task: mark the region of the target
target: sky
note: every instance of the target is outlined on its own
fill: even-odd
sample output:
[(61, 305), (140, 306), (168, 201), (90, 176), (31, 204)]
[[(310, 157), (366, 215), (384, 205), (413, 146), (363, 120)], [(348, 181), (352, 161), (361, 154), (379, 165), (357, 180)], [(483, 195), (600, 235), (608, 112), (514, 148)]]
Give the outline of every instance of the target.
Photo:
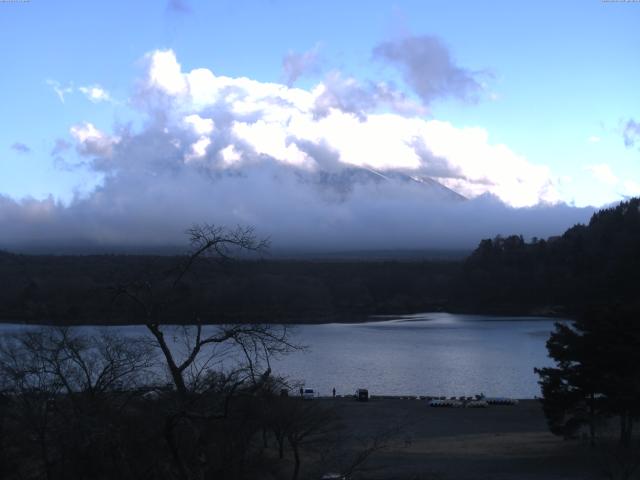
[[(493, 1), (289, 2), (278, 0), (199, 0), (82, 2), (33, 0), (22, 2), (0, 2), (0, 105), (0, 244), (51, 243), (138, 244), (179, 242), (188, 223), (251, 224), (282, 243), (332, 246), (408, 247), (439, 245), (467, 246), (494, 234), (552, 235), (590, 216), (591, 209), (640, 194), (640, 3), (592, 0), (520, 2)], [(357, 183), (342, 191), (333, 180), (356, 168), (382, 175), (398, 171), (416, 179), (430, 178), (470, 199), (462, 205), (449, 202), (406, 182)]]

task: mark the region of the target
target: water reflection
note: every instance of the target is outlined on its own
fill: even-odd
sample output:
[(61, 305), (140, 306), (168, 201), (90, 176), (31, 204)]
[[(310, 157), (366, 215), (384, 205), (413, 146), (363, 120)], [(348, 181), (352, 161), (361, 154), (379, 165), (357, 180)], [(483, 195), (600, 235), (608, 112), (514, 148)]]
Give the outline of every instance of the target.
[(461, 395), (473, 395), (481, 392), (492, 396), (512, 396), (520, 398), (532, 398), (540, 394), (533, 368), (551, 364), (546, 352), (545, 343), (556, 320), (534, 317), (505, 317), (435, 313), (389, 317), (377, 317), (375, 322), (355, 324), (302, 325), (297, 327), (294, 334), (297, 341), (310, 347), (308, 351), (293, 354), (275, 363), (276, 370), (328, 394), (334, 386), (339, 393), (350, 393), (360, 386), (368, 387), (372, 394)]

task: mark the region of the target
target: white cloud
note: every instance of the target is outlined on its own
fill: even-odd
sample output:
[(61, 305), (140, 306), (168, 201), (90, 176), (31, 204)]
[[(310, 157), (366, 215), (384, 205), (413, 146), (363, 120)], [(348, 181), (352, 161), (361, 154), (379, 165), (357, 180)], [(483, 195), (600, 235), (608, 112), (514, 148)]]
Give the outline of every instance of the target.
[(208, 138), (203, 136), (191, 145), (191, 152), (187, 153), (184, 160), (188, 162), (196, 159), (204, 157), (206, 155), (207, 149), (211, 143), (211, 140)]
[(189, 162), (204, 157), (211, 142), (210, 136), (214, 130), (214, 121), (209, 118), (204, 118), (197, 114), (192, 114), (184, 117), (183, 122), (188, 126), (198, 135), (198, 139), (191, 144), (191, 151), (185, 155), (185, 162)]
[(149, 55), (148, 80), (150, 87), (155, 87), (165, 92), (170, 95), (179, 95), (187, 92), (188, 85), (184, 75), (181, 72), (181, 67), (177, 60), (173, 51), (169, 50), (163, 51), (155, 51)]
[(46, 80), (46, 84), (52, 88), (62, 103), (65, 103), (66, 96), (76, 92), (80, 92), (93, 103), (105, 102), (109, 102), (113, 101), (110, 95), (104, 88), (99, 85), (82, 86), (75, 88), (72, 82), (64, 86), (57, 81), (49, 79), (50, 80)]
[(196, 114), (192, 114), (184, 117), (184, 122), (193, 128), (194, 132), (200, 135), (210, 135), (214, 128), (214, 123), (212, 119), (208, 118), (204, 118)]
[(54, 80), (48, 79), (45, 83), (50, 86), (54, 91), (62, 103), (65, 103), (65, 96), (73, 92), (73, 86), (71, 85), (63, 86), (58, 82)]
[(589, 137), (588, 138), (588, 142), (591, 143), (598, 143), (601, 141), (601, 137), (593, 135)]
[(592, 176), (600, 182), (608, 185), (612, 186), (616, 185), (619, 181), (618, 177), (615, 175), (608, 164), (602, 163), (588, 166), (584, 168), (590, 172), (591, 172)]
[(220, 151), (223, 161), (223, 166), (231, 166), (236, 163), (241, 161), (241, 153), (237, 151), (233, 145), (229, 145)]
[(629, 197), (636, 196), (640, 196), (640, 183), (633, 180), (624, 180), (622, 183), (623, 188), (622, 190), (622, 194)]
[(92, 86), (82, 86), (77, 89), (85, 95), (88, 99), (94, 103), (102, 102), (111, 101), (111, 97), (107, 91), (98, 85)]
[(112, 137), (99, 130), (90, 122), (85, 123), (72, 126), (70, 129), (70, 133), (77, 143), (77, 148), (78, 152), (84, 155), (94, 155), (108, 157), (112, 154), (113, 147), (118, 141), (117, 137)]
[(232, 130), (233, 134), (239, 139), (249, 144), (258, 155), (265, 155), (283, 163), (299, 166), (309, 165), (313, 160), (309, 157), (294, 144), (288, 141), (288, 130), (281, 128), (280, 123), (269, 122), (260, 120), (252, 123), (242, 122), (234, 122)]
[[(223, 125), (219, 134), (238, 144), (235, 149), (240, 152), (249, 147), (255, 153), (282, 163), (313, 169), (321, 167), (322, 159), (315, 158), (299, 147), (301, 143), (323, 145), (335, 152), (340, 164), (382, 169), (404, 169), (425, 174), (433, 173), (437, 162), (437, 180), (469, 197), (490, 193), (512, 206), (527, 206), (560, 201), (549, 168), (532, 164), (505, 145), (490, 143), (488, 132), (482, 128), (458, 128), (447, 122), (379, 111), (380, 100), (375, 90), (368, 90), (356, 80), (334, 73), (310, 91), (242, 78), (217, 76), (206, 68), (183, 72), (172, 50), (151, 52), (148, 56), (149, 66), (145, 96), (156, 91), (172, 99), (169, 115), (179, 112), (198, 134), (209, 135), (214, 121)], [(203, 156), (205, 141), (200, 138), (190, 154)], [(212, 109), (217, 112), (221, 121), (200, 117)], [(219, 143), (218, 150), (227, 147), (228, 143)], [(205, 144), (210, 150), (215, 142)]]

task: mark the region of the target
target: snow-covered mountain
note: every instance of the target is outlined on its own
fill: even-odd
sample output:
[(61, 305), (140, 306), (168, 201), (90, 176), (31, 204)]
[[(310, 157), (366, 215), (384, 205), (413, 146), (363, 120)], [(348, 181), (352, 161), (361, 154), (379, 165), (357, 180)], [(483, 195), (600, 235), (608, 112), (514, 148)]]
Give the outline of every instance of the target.
[(341, 198), (345, 198), (358, 187), (379, 186), (405, 188), (419, 188), (424, 192), (425, 198), (437, 201), (452, 201), (456, 202), (468, 200), (464, 196), (445, 186), (436, 180), (426, 175), (412, 175), (399, 170), (386, 170), (382, 171), (361, 167), (350, 167), (334, 171), (318, 171), (311, 174), (300, 174), (301, 180), (336, 194)]

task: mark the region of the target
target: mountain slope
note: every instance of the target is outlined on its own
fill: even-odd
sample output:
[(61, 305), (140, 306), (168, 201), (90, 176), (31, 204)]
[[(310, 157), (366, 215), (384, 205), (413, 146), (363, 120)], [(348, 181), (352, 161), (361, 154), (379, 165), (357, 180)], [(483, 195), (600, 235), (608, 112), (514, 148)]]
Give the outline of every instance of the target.
[(411, 188), (418, 187), (427, 199), (442, 201), (462, 201), (467, 199), (453, 190), (447, 187), (430, 177), (422, 175), (411, 175), (399, 170), (388, 170), (380, 171), (363, 167), (351, 167), (333, 171), (322, 170), (311, 174), (306, 173), (301, 175), (301, 179), (321, 189), (325, 189), (343, 198), (353, 192), (356, 187), (377, 185), (382, 186), (396, 186), (400, 188)]

